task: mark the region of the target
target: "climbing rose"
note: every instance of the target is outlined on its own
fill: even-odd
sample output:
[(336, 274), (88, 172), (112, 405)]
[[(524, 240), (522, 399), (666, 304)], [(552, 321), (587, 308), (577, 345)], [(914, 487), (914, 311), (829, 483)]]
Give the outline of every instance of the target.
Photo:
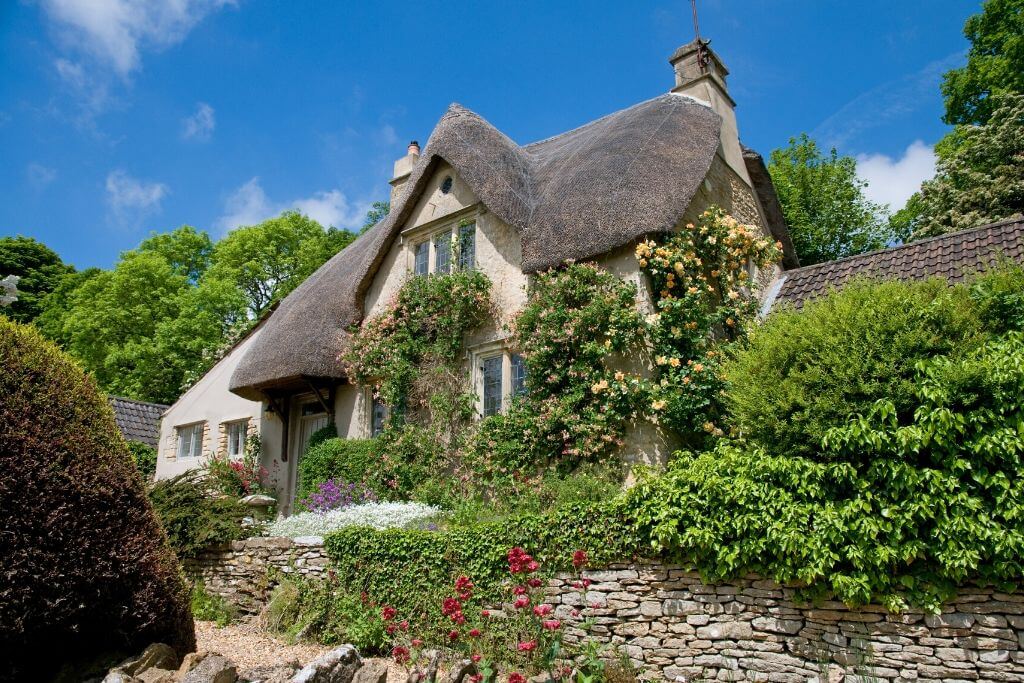
[(573, 554), (572, 561), (573, 565), (578, 569), (587, 563), (588, 559), (587, 553), (582, 550), (576, 550)]
[(532, 652), (537, 646), (537, 642), (532, 640), (518, 643), (517, 648), (518, 651), (527, 652)]
[(554, 619), (549, 620), (544, 620), (542, 623), (543, 628), (549, 630), (556, 630), (560, 628), (561, 624), (560, 620)]
[(385, 621), (389, 621), (393, 619), (397, 614), (397, 610), (393, 607), (389, 606), (383, 606), (381, 613), (382, 619)]

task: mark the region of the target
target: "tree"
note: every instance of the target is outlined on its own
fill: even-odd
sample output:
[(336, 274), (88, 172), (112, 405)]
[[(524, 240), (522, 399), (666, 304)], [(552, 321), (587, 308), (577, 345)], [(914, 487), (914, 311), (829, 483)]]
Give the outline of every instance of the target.
[(204, 231), (200, 232), (191, 226), (185, 225), (169, 233), (153, 233), (138, 246), (137, 251), (154, 253), (163, 257), (177, 274), (184, 275), (192, 282), (196, 282), (209, 266), (213, 248), (213, 244), (208, 234)]
[(327, 234), (319, 223), (295, 211), (289, 211), (256, 225), (237, 228), (216, 244), (208, 276), (227, 280), (235, 284), (245, 295), (250, 316), (257, 319), (274, 303), (285, 296), (336, 252), (332, 250), (351, 242), (350, 238), (340, 239), (339, 230)]
[(923, 183), (921, 193), (921, 215), (917, 220), (914, 238), (932, 236), (969, 228), (1024, 213), (1024, 95), (1015, 94), (992, 97), (993, 112), (986, 124), (958, 126), (954, 132), (958, 140), (945, 157), (940, 157), (935, 178)]
[(966, 66), (945, 73), (942, 87), (946, 108), (944, 119), (947, 123), (959, 125), (987, 123), (994, 110), (994, 98), (1006, 93), (1024, 93), (1024, 0), (986, 0), (981, 13), (971, 16), (964, 25), (964, 33), (971, 43)]
[(772, 151), (768, 168), (780, 200), (801, 265), (809, 265), (885, 247), (894, 237), (886, 221), (884, 208), (867, 200), (863, 192), (866, 183), (857, 177), (855, 160), (848, 156), (839, 156), (834, 148), (826, 156), (806, 133), (791, 139), (788, 147)]
[(55, 252), (42, 243), (30, 238), (19, 235), (0, 238), (0, 278), (12, 275), (21, 277), (17, 285), (18, 299), (4, 311), (5, 315), (17, 321), (25, 323), (34, 321), (44, 309), (43, 301), (48, 294), (58, 287), (64, 275), (75, 270), (70, 266), (65, 264)]
[(377, 201), (372, 203), (370, 210), (367, 213), (362, 227), (360, 230), (360, 234), (364, 233), (375, 225), (389, 215), (391, 206), (389, 201)]

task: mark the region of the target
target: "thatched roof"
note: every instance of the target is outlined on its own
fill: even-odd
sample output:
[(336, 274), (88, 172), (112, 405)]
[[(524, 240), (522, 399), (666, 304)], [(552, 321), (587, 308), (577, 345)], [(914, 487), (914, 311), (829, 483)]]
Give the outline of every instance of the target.
[(1004, 258), (1024, 263), (1024, 219), (1012, 218), (970, 229), (921, 240), (895, 247), (804, 267), (784, 273), (772, 306), (787, 305), (799, 308), (807, 301), (841, 287), (853, 277), (860, 276), (883, 280), (919, 280), (938, 276), (951, 282), (959, 282), (974, 274), (988, 269)]
[(329, 261), (284, 300), (231, 378), (231, 390), (247, 398), (259, 399), (259, 390), (296, 384), (304, 378), (342, 378), (339, 358), (348, 329), (362, 318), (362, 298), (377, 267), (441, 160), (450, 164), (490, 211), (517, 230), (522, 238), (523, 272), (533, 272), (605, 253), (646, 234), (673, 230), (705, 177), (719, 144), (720, 118), (710, 107), (682, 95), (667, 94), (615, 113), (558, 136), (521, 147), (470, 110), (454, 103), (442, 117), (387, 218)]

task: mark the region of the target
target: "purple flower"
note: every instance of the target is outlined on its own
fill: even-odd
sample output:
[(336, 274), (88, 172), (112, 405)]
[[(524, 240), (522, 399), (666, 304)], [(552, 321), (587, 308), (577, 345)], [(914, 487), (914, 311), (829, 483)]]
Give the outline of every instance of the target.
[(317, 491), (302, 501), (303, 505), (312, 512), (325, 513), (333, 510), (345, 508), (361, 503), (378, 501), (375, 493), (363, 483), (349, 483), (340, 478), (332, 478), (318, 484)]

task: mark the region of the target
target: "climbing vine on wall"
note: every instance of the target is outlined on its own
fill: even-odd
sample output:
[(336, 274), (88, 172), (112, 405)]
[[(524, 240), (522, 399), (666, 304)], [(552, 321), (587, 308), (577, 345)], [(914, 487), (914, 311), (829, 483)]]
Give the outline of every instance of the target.
[(749, 266), (764, 268), (779, 260), (782, 246), (761, 236), (756, 227), (741, 224), (719, 208), (713, 207), (703, 212), (697, 220), (660, 242), (649, 240), (641, 242), (635, 250), (640, 268), (649, 276), (654, 294), (655, 312), (648, 317), (648, 333), (658, 374), (650, 386), (651, 412), (664, 426), (698, 443), (708, 436), (721, 436), (722, 395), (725, 385), (720, 370), (720, 359), (730, 343), (741, 337), (756, 311), (757, 302), (751, 287)]

